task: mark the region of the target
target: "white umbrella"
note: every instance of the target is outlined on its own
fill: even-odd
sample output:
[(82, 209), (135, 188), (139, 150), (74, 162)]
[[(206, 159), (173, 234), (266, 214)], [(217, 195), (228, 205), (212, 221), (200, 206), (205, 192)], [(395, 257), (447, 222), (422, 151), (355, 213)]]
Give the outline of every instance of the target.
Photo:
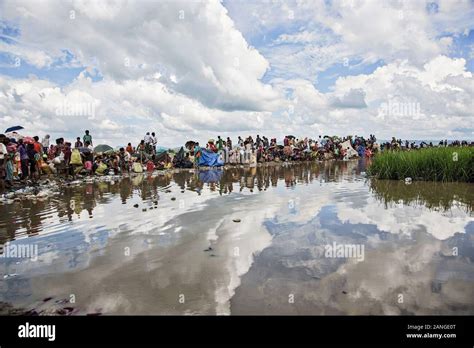
[(24, 136), (14, 131), (13, 132), (9, 132), (5, 134), (6, 137), (10, 139), (13, 138), (17, 141), (24, 138)]

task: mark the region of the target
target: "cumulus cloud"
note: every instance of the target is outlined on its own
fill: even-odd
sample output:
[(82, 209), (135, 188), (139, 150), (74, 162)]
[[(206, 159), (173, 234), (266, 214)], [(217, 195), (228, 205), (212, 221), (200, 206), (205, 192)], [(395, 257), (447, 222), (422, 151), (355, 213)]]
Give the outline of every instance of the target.
[(184, 95), (172, 92), (161, 82), (146, 79), (130, 80), (120, 83), (113, 81), (92, 82), (90, 78), (82, 76), (66, 87), (62, 88), (49, 81), (33, 78), (20, 80), (0, 77), (0, 109), (2, 121), (14, 122), (26, 126), (30, 132), (41, 134), (47, 132), (56, 136), (67, 135), (72, 137), (84, 129), (92, 129), (99, 141), (122, 145), (123, 139), (138, 139), (142, 137), (144, 130), (155, 129), (163, 143), (173, 146), (185, 141), (187, 137), (202, 133), (231, 132), (260, 129), (271, 120), (271, 112), (238, 111), (234, 112), (208, 108), (197, 101)]
[(365, 96), (365, 92), (361, 89), (350, 89), (349, 92), (342, 96), (337, 96), (332, 99), (331, 105), (338, 108), (363, 108), (368, 107), (364, 100)]
[[(340, 61), (341, 56), (350, 59), (361, 59), (365, 62), (375, 62), (381, 60), (388, 62), (403, 58), (421, 67), (425, 62), (441, 54), (448, 54), (453, 39), (446, 33), (457, 34), (465, 33), (474, 28), (474, 7), (470, 0), (410, 1), (400, 1), (340, 0), (331, 2), (315, 1), (280, 1), (268, 3), (251, 3), (247, 5), (240, 2), (231, 4), (230, 9), (238, 28), (251, 37), (259, 33), (292, 28), (292, 33), (285, 32), (272, 41), (271, 45), (280, 45), (297, 44), (291, 51), (306, 63), (312, 61), (319, 50), (331, 55), (328, 61)], [(277, 60), (285, 57), (273, 51)]]
[[(42, 72), (41, 77), (32, 75), (17, 77), (23, 66), (0, 77), (0, 119), (3, 124), (18, 123), (27, 127), (29, 133), (76, 137), (78, 130), (91, 129), (96, 139), (107, 143), (123, 145), (123, 141), (140, 139), (145, 131), (155, 130), (164, 146), (176, 146), (188, 139), (204, 140), (217, 134), (232, 137), (257, 133), (280, 138), (290, 132), (299, 136), (316, 136), (322, 134), (377, 134), (379, 138), (399, 137), (421, 139), (472, 137), (473, 119), (474, 82), (467, 58), (449, 56), (454, 37), (466, 36), (466, 31), (474, 27), (472, 1), (458, 1), (457, 7), (443, 1), (430, 4), (420, 1), (393, 2), (357, 1), (312, 2), (298, 1), (270, 2), (146, 2), (138, 6), (129, 1), (47, 1), (38, 6), (34, 1), (4, 1), (0, 5), (0, 50), (11, 59), (18, 58)], [(320, 73), (349, 61), (344, 74), (336, 69), (334, 83), (325, 93), (318, 89), (316, 82)], [(70, 67), (81, 67), (83, 71), (66, 83), (47, 78), (59, 64)], [(355, 60), (361, 68), (372, 62), (379, 62), (378, 68), (348, 75)]]
[[(138, 5), (127, 1), (77, 1), (67, 2), (51, 0), (39, 6), (33, 1), (8, 1), (2, 4), (2, 18), (16, 22), (21, 31), (22, 42), (37, 44), (38, 50), (34, 52), (22, 50), (16, 45), (2, 45), (2, 50), (21, 56), (31, 64), (42, 66), (50, 64), (52, 59), (59, 59), (67, 49), (85, 66), (93, 65), (107, 78), (120, 81), (145, 77), (160, 71), (168, 88), (197, 99), (207, 106), (232, 110), (261, 110), (277, 96), (270, 86), (259, 81), (269, 67), (268, 61), (254, 48), (250, 47), (242, 35), (235, 27), (225, 8), (219, 1), (199, 2), (145, 2)], [(50, 52), (47, 57), (43, 52)]]

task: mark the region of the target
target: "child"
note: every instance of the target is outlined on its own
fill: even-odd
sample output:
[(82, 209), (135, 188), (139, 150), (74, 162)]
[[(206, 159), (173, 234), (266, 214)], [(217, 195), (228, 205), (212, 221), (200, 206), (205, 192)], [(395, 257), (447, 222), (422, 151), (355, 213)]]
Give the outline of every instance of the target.
[(84, 168), (88, 174), (92, 174), (93, 173), (92, 170), (93, 168), (92, 161), (88, 160), (84, 162)]
[(366, 148), (365, 151), (365, 156), (369, 158), (373, 157), (372, 156), (372, 152), (370, 148)]
[(154, 154), (150, 160), (149, 159), (146, 166), (147, 168), (147, 172), (151, 173), (152, 172), (153, 172), (155, 168), (154, 159), (155, 161), (155, 156)]

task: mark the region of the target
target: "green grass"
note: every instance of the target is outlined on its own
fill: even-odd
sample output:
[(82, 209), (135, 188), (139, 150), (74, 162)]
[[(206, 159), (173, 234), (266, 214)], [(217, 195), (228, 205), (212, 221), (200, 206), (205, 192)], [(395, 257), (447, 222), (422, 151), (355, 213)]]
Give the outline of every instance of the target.
[(385, 151), (376, 155), (368, 169), (368, 174), (379, 179), (403, 180), (409, 177), (413, 180), (438, 181), (448, 182), (452, 181), (467, 182), (474, 182), (474, 147), (441, 147), (439, 148), (430, 148), (408, 151)]

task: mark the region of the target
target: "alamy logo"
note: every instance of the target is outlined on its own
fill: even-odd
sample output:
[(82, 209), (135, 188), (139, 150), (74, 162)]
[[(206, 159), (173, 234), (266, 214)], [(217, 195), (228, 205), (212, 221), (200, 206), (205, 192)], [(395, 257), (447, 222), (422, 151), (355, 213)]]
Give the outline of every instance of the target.
[(18, 243), (12, 244), (8, 242), (3, 245), (0, 244), (0, 251), (4, 253), (0, 254), (0, 258), (23, 258), (27, 259), (28, 258), (32, 260), (32, 261), (36, 261), (38, 257), (38, 245), (36, 244)]
[(73, 103), (65, 101), (56, 106), (56, 110), (55, 111), (57, 116), (88, 116), (95, 117), (95, 113), (96, 103), (82, 102), (84, 103)]
[(365, 257), (364, 254), (364, 245), (360, 244), (338, 244), (334, 241), (333, 244), (329, 244), (325, 245), (325, 252), (324, 254), (326, 258), (354, 258), (358, 261), (363, 261)]
[(55, 341), (55, 325), (41, 325), (29, 324), (27, 321), (26, 324), (18, 326), (18, 337), (23, 338), (48, 338), (48, 341)]
[(410, 116), (412, 117), (421, 115), (421, 108), (420, 103), (416, 102), (401, 102), (397, 100), (393, 100), (389, 99), (387, 103), (382, 103), (379, 109), (379, 113), (384, 116)]

